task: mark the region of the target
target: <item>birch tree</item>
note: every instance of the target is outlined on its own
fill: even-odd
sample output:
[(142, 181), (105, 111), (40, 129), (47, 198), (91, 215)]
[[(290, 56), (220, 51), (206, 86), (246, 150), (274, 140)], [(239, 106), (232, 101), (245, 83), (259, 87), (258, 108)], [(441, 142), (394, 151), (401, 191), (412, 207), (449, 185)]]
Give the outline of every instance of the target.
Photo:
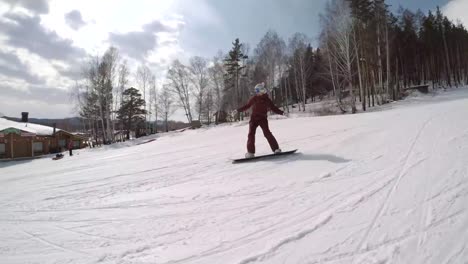
[(117, 74), (117, 67), (119, 59), (118, 50), (111, 46), (104, 54), (102, 57), (98, 56), (92, 57), (88, 63), (83, 69), (83, 73), (86, 83), (86, 96), (83, 97), (86, 102), (83, 103), (82, 114), (90, 116), (96, 121), (94, 124), (96, 135), (99, 133), (99, 122), (100, 124), (100, 130), (103, 141), (107, 144), (114, 141), (113, 124), (113, 100), (115, 81)]
[[(130, 75), (130, 72), (127, 65), (127, 61), (123, 61), (120, 65), (119, 68), (118, 73), (119, 71), (117, 91), (115, 99), (115, 109), (120, 109), (118, 108), (122, 105), (123, 99), (123, 94), (126, 89), (127, 86), (129, 81), (128, 79)], [(120, 119), (119, 122), (119, 130), (122, 131), (123, 129), (123, 123)], [(120, 133), (121, 137), (120, 140), (123, 140), (122, 134)]]
[[(136, 80), (140, 90), (142, 91), (143, 100), (145, 100), (145, 101), (144, 109), (147, 114), (147, 102), (146, 98), (147, 90), (149, 87), (152, 75), (151, 70), (145, 65), (140, 65), (137, 70), (136, 76)], [(147, 129), (147, 115), (146, 113), (144, 117), (145, 123), (145, 129)]]
[(158, 97), (157, 82), (156, 77), (157, 76), (153, 75), (151, 76), (150, 89), (149, 108), (150, 120), (152, 119), (152, 115), (154, 115), (154, 123), (153, 128), (155, 132), (157, 132), (158, 110)]
[(208, 70), (209, 77), (211, 85), (213, 88), (214, 99), (213, 100), (213, 104), (216, 110), (216, 114), (215, 121), (217, 123), (219, 119), (220, 115), (223, 110), (223, 101), (225, 85), (224, 84), (224, 78), (225, 72), (222, 61), (224, 56), (223, 56), (222, 52), (218, 52), (218, 53), (213, 59), (213, 64)]
[(279, 69), (282, 58), (285, 51), (286, 47), (284, 40), (274, 31), (269, 30), (260, 41), (255, 50), (255, 54), (257, 57), (257, 62), (263, 65), (267, 72), (267, 79), (265, 80), (266, 86), (271, 89), (275, 87), (279, 78)]
[(159, 111), (160, 111), (164, 121), (165, 127), (165, 131), (167, 132), (169, 131), (168, 122), (169, 117), (173, 114), (175, 110), (173, 106), (174, 102), (173, 97), (173, 92), (171, 92), (172, 88), (168, 85), (164, 85), (159, 97), (158, 104)]
[(170, 91), (178, 98), (179, 104), (184, 110), (188, 123), (191, 124), (192, 122), (192, 116), (190, 94), (190, 84), (191, 82), (190, 73), (187, 67), (178, 60), (174, 60), (168, 71), (167, 78), (170, 84), (166, 88)]
[(292, 53), (292, 61), (294, 68), (295, 79), (296, 83), (296, 90), (301, 99), (302, 103), (302, 108), (305, 112), (305, 106), (307, 98), (306, 92), (306, 88), (307, 78), (309, 74), (310, 69), (308, 67), (308, 59), (309, 59), (306, 55), (307, 48), (310, 42), (307, 36), (301, 33), (295, 33), (289, 42), (289, 47)]
[(356, 59), (356, 54), (354, 51), (355, 46), (353, 35), (354, 37), (354, 23), (349, 4), (343, 0), (333, 0), (327, 4), (325, 14), (322, 18), (322, 22), (324, 26), (323, 30), (327, 32), (321, 36), (327, 36), (326, 42), (327, 44), (329, 54), (335, 71), (334, 74), (338, 77), (339, 95), (339, 103), (341, 104), (342, 91), (345, 89), (349, 92), (350, 98), (349, 102), (352, 113), (356, 113), (356, 108), (353, 83), (353, 75), (352, 66)]
[(191, 78), (195, 92), (196, 101), (197, 105), (198, 119), (201, 121), (204, 104), (204, 99), (206, 95), (206, 90), (208, 86), (209, 79), (208, 74), (208, 61), (202, 57), (196, 56), (190, 59), (190, 67), (189, 69), (191, 73)]

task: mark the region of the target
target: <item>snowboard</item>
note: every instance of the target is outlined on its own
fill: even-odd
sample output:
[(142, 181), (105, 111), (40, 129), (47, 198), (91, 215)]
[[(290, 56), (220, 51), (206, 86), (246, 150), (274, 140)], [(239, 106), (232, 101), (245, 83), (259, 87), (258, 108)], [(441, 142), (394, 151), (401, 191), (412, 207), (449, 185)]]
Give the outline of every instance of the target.
[(252, 158), (247, 158), (235, 159), (231, 162), (236, 163), (242, 163), (252, 161), (256, 161), (260, 160), (269, 159), (280, 157), (287, 155), (293, 154), (298, 150), (296, 149), (294, 150), (281, 152), (281, 153), (256, 156)]
[(63, 158), (65, 156), (62, 154), (57, 154), (56, 156), (51, 159), (56, 160), (58, 160)]

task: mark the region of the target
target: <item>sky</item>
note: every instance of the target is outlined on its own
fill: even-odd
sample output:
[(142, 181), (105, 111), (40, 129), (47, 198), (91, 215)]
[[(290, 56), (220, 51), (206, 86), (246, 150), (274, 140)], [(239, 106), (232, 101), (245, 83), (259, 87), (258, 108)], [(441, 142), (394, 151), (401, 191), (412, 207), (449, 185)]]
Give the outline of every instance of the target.
[[(248, 43), (251, 52), (268, 29), (276, 30), (286, 41), (294, 32), (302, 32), (309, 36), (314, 44), (319, 32), (319, 16), (327, 0), (236, 0), (85, 0), (75, 1), (53, 0), (0, 0), (0, 114), (17, 117), (24, 111), (29, 112), (31, 117), (42, 118), (59, 118), (77, 116), (77, 112), (71, 99), (71, 89), (80, 79), (82, 69), (91, 56), (102, 55), (109, 46), (117, 47), (123, 60), (127, 60), (131, 70), (130, 84), (134, 83), (136, 68), (142, 64), (149, 66), (158, 79), (160, 86), (164, 81), (164, 73), (171, 61), (177, 59), (184, 61), (195, 55), (210, 58), (220, 51), (228, 51), (233, 40), (238, 37), (243, 42)], [(458, 19), (468, 26), (468, 0), (386, 0), (395, 12), (400, 4), (414, 10), (418, 8), (424, 11), (440, 6), (446, 15), (455, 20)], [(182, 120), (181, 113), (177, 111), (173, 119)]]

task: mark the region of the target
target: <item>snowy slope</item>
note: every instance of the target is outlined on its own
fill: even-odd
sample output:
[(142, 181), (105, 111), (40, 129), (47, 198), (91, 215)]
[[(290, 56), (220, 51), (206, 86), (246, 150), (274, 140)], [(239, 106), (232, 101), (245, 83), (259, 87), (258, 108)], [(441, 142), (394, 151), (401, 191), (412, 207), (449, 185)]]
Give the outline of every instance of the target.
[[(440, 96), (418, 98), (416, 104), (400, 103), (385, 111), (355, 115), (280, 119), (271, 122), (271, 128), (283, 149), (299, 148), (301, 153), (292, 157), (239, 165), (230, 164), (229, 159), (243, 156), (247, 130), (245, 123), (165, 135), (148, 144), (101, 150), (85, 150), (59, 161), (47, 159), (0, 164), (0, 263), (336, 263), (468, 263), (468, 90), (455, 90)], [(259, 130), (257, 137), (258, 152), (270, 152)]]

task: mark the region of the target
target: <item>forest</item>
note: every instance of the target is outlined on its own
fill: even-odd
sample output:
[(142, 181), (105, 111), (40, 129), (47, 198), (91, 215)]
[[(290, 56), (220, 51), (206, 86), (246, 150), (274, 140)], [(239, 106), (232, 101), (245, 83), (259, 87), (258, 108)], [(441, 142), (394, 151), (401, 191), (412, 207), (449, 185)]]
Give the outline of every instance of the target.
[(273, 101), (287, 112), (294, 111), (306, 112), (308, 104), (325, 100), (331, 101), (339, 114), (363, 112), (371, 108), (404, 98), (409, 90), (421, 88), (436, 89), (466, 85), (468, 70), (468, 32), (460, 22), (450, 20), (438, 9), (425, 13), (400, 7), (394, 11), (382, 0), (330, 0), (319, 18), (320, 30), (317, 36), (308, 36), (301, 32), (293, 33), (285, 39), (273, 29), (268, 30), (254, 47), (238, 38), (233, 39), (231, 50), (219, 51), (210, 59), (195, 55), (186, 61), (176, 59), (170, 63), (163, 76), (159, 76), (142, 62), (133, 73), (127, 62), (119, 53), (118, 49), (111, 46), (103, 55), (91, 57), (83, 68), (83, 80), (77, 83), (71, 92), (83, 123), (83, 130), (88, 131), (96, 141), (111, 143), (130, 137), (130, 131), (135, 131), (137, 136), (175, 129), (169, 125), (174, 111), (183, 109), (188, 126), (194, 123), (208, 124), (242, 120), (244, 116), (230, 114), (253, 95), (253, 86), (264, 81)]

